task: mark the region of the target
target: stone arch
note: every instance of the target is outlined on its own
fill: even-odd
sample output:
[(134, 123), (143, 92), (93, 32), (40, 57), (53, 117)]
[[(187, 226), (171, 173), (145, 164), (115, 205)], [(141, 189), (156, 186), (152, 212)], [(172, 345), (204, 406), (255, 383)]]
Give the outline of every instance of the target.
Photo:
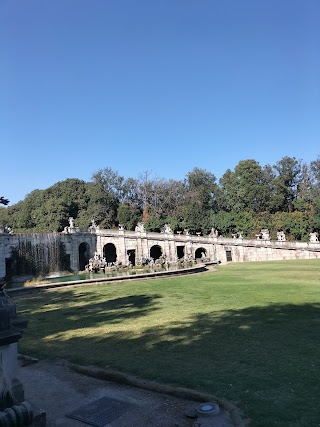
[(86, 242), (82, 242), (79, 246), (79, 271), (81, 271), (85, 270), (85, 266), (88, 264), (90, 256), (90, 247), (88, 243)]
[(116, 246), (112, 243), (107, 243), (103, 248), (103, 255), (106, 260), (107, 263), (111, 263), (116, 262), (117, 258), (117, 253)]
[(150, 249), (150, 257), (154, 259), (155, 260), (159, 259), (163, 253), (162, 250), (161, 246), (157, 245), (153, 245)]
[(207, 256), (207, 252), (205, 248), (201, 247), (200, 247), (196, 249), (195, 254), (195, 260), (200, 259)]

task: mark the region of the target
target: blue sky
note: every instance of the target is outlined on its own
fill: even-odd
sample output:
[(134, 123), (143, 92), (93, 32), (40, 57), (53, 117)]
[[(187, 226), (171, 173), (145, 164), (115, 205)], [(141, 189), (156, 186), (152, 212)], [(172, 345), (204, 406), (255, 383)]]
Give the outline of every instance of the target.
[(316, 0), (144, 0), (0, 0), (0, 138), (1, 144), (0, 193), (15, 203), (36, 188), (43, 189), (67, 178), (78, 178), (89, 181), (94, 171), (108, 166), (125, 176), (137, 177), (143, 171), (152, 171), (155, 176), (181, 179), (195, 167), (205, 168), (219, 177), (229, 168), (233, 169), (240, 160), (254, 158), (262, 165), (274, 163), (287, 155), (309, 162), (320, 156), (320, 2)]

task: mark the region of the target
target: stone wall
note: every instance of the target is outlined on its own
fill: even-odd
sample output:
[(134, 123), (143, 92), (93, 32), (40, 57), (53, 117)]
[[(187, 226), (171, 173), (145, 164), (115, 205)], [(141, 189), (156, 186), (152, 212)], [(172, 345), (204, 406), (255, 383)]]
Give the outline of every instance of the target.
[(302, 259), (320, 258), (320, 243), (276, 241), (265, 240), (228, 239), (219, 237), (215, 243), (217, 259), (218, 259), (222, 262), (227, 262), (227, 252), (230, 252), (232, 260), (236, 262), (251, 261), (264, 261), (279, 260)]
[(85, 255), (88, 259), (97, 254), (103, 257), (105, 247), (108, 243), (115, 246), (117, 260), (127, 265), (128, 259), (128, 251), (134, 251), (137, 260), (142, 257), (149, 258), (152, 247), (157, 246), (161, 248), (162, 254), (166, 256), (168, 261), (173, 262), (177, 260), (178, 247), (188, 256), (195, 258), (197, 250), (203, 251), (206, 258), (215, 261), (225, 262), (230, 261), (240, 262), (247, 261), (257, 261), (320, 258), (320, 243), (261, 240), (248, 240), (241, 238), (228, 238), (209, 236), (197, 236), (188, 234), (158, 233), (153, 233), (142, 230), (132, 231), (120, 230), (105, 230), (97, 228), (89, 231), (82, 231), (72, 228), (72, 232), (62, 233), (14, 234), (0, 233), (0, 279), (6, 276), (6, 260), (10, 260), (13, 250), (18, 247), (22, 240), (34, 245), (41, 243), (45, 245), (52, 241), (53, 237), (63, 244), (66, 253), (70, 258), (71, 271), (78, 272), (80, 263), (80, 245), (85, 245), (86, 251)]

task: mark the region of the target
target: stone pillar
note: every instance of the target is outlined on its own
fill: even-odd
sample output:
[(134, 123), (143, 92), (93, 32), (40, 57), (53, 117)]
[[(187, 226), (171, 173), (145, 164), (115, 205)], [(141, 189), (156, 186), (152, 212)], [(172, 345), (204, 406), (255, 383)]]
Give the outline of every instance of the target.
[(137, 243), (136, 260), (138, 260), (138, 261), (143, 257), (148, 257), (148, 244), (145, 231), (136, 231), (137, 239)]
[(146, 233), (144, 233), (144, 237), (142, 237), (141, 241), (141, 245), (142, 255), (143, 257), (148, 258), (149, 256), (149, 249), (148, 240), (146, 236)]
[(103, 253), (103, 249), (105, 242), (103, 237), (101, 233), (99, 231), (99, 235), (97, 232), (96, 237), (97, 237), (96, 246), (97, 247), (93, 248), (92, 249), (93, 252), (89, 255), (92, 257), (93, 257), (95, 252), (102, 257), (104, 256)]
[(194, 255), (193, 252), (193, 248), (192, 239), (190, 235), (188, 235), (187, 238), (187, 240), (185, 248), (185, 256), (187, 256), (191, 255), (193, 259)]
[(22, 336), (20, 331), (16, 328), (12, 327), (11, 323), (16, 315), (16, 309), (15, 304), (12, 304), (2, 287), (0, 292), (0, 410), (2, 411), (17, 402), (21, 402), (24, 398), (23, 393), (23, 388), (20, 382), (17, 378), (17, 343)]
[(71, 251), (67, 253), (70, 253), (70, 267), (73, 272), (78, 272), (79, 270), (79, 249), (78, 240), (75, 235), (73, 238), (72, 236), (68, 235), (68, 244), (70, 245)]
[(121, 263), (126, 266), (127, 262), (126, 246), (125, 241), (125, 232), (123, 228), (119, 228), (118, 247), (117, 257), (117, 261), (123, 262)]
[(24, 400), (24, 392), (23, 385), (17, 377), (18, 364), (17, 343), (21, 337), (21, 328), (26, 327), (27, 321), (16, 317), (16, 306), (11, 302), (3, 287), (0, 290), (0, 426), (21, 426), (42, 427), (46, 427), (46, 413), (40, 410)]
[(170, 258), (168, 259), (172, 262), (176, 262), (177, 260), (177, 251), (175, 242), (173, 236), (172, 236), (169, 241), (168, 243), (169, 247)]

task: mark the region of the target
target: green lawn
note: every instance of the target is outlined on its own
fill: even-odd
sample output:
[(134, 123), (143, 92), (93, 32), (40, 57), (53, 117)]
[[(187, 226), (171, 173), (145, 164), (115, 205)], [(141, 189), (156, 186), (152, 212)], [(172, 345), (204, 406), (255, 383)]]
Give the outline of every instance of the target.
[(86, 365), (108, 366), (146, 378), (206, 391), (232, 401), (240, 407), (255, 426), (320, 426), (319, 404), (320, 400), (319, 380), (320, 350), (320, 260), (308, 260), (231, 264), (221, 266), (215, 271), (192, 276), (63, 289), (17, 298), (19, 312), (30, 320), (29, 326), (20, 342), (19, 352), (43, 358), (60, 358)]

